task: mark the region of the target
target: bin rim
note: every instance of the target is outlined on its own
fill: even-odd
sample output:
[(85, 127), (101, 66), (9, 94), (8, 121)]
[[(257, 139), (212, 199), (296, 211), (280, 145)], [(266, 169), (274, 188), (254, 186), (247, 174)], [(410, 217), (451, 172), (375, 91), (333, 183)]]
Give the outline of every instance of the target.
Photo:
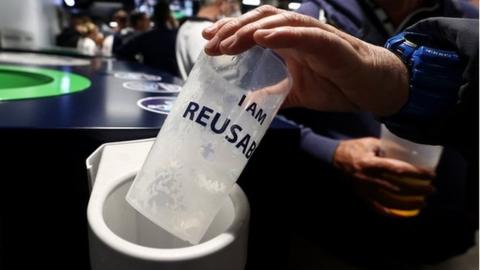
[[(226, 231), (209, 240), (196, 245), (187, 247), (166, 249), (167, 248), (157, 248), (147, 247), (132, 243), (115, 234), (107, 225), (103, 217), (103, 208), (106, 200), (114, 190), (125, 182), (133, 179), (138, 172), (133, 172), (113, 180), (103, 186), (99, 190), (94, 187), (88, 204), (87, 213), (87, 217), (90, 228), (95, 235), (102, 241), (116, 251), (132, 257), (138, 258), (151, 261), (185, 261), (205, 257), (215, 253), (232, 244), (237, 238), (243, 227), (248, 225), (250, 212), (250, 208), (247, 197), (241, 188), (236, 183), (229, 195), (232, 201), (235, 212), (234, 218), (231, 224)], [(109, 192), (101, 192), (107, 190)]]

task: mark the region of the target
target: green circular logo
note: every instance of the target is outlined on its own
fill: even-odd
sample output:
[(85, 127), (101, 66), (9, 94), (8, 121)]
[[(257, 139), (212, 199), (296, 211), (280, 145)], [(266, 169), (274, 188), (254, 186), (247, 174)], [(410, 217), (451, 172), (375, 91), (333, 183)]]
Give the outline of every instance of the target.
[(68, 72), (42, 68), (0, 65), (0, 101), (9, 100), (25, 99), (55, 96), (69, 94), (85, 90), (92, 84), (88, 78)]

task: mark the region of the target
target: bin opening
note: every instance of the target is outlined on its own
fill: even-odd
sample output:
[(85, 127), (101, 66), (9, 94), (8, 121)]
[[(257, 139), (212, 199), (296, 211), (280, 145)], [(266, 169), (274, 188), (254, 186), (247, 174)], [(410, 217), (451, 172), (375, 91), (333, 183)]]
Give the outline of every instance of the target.
[[(113, 233), (127, 241), (142, 246), (154, 248), (179, 248), (191, 246), (193, 245), (176, 237), (152, 222), (133, 208), (125, 199), (125, 197), (133, 181), (133, 177), (122, 183), (111, 192), (106, 199), (103, 210), (104, 219), (107, 226)], [(217, 215), (200, 243), (207, 241), (227, 231), (235, 217), (235, 210), (232, 202), (230, 199), (226, 201), (221, 210)]]

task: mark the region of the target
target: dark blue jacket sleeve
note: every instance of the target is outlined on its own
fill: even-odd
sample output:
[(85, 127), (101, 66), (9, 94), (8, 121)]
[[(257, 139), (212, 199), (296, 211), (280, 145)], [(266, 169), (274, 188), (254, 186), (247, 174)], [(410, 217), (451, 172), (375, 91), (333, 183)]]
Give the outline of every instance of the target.
[(337, 147), (340, 142), (339, 140), (334, 139), (327, 137), (314, 133), (311, 129), (303, 127), (301, 130), (301, 139), (300, 146), (302, 150), (306, 152), (323, 162), (330, 165), (333, 161), (334, 155)]
[(327, 164), (331, 164), (333, 160), (336, 148), (340, 142), (340, 140), (335, 139), (317, 134), (313, 130), (288, 119), (283, 116), (279, 115), (277, 117), (287, 122), (300, 128), (301, 132), (300, 144), (300, 148), (307, 153), (311, 155), (321, 161)]

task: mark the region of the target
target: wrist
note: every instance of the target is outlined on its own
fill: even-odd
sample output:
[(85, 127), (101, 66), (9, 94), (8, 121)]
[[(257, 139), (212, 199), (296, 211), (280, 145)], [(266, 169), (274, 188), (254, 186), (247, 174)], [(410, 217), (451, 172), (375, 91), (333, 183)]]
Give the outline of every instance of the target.
[(339, 169), (343, 168), (343, 160), (344, 158), (342, 156), (343, 146), (342, 142), (340, 142), (335, 150), (333, 154), (332, 161), (332, 166), (335, 168)]
[(400, 110), (408, 100), (409, 88), (409, 76), (407, 67), (397, 55), (382, 47), (372, 45), (372, 52), (371, 69), (369, 77), (371, 77), (373, 82), (370, 86), (371, 93), (375, 94), (371, 99), (368, 110), (372, 112), (376, 115), (382, 117), (394, 114)]
[(336, 150), (340, 142), (339, 140), (325, 136), (320, 135), (315, 133), (309, 128), (301, 128), (301, 138), (300, 145), (301, 149), (312, 156), (316, 158), (320, 161), (325, 164), (332, 164)]
[(383, 100), (389, 101), (384, 104), (381, 111), (377, 112), (377, 116), (386, 116), (391, 115), (400, 111), (403, 106), (407, 103), (409, 95), (409, 72), (407, 67), (399, 57), (393, 53), (386, 49), (382, 48), (382, 51), (385, 55), (385, 59), (388, 59), (383, 69), (387, 74), (382, 78), (385, 78), (383, 84), (385, 92), (384, 94), (386, 98)]
[(349, 144), (348, 141), (340, 141), (335, 150), (333, 154), (332, 161), (332, 166), (335, 168), (345, 172), (350, 172), (354, 170), (353, 165), (351, 154), (350, 152), (352, 149)]

